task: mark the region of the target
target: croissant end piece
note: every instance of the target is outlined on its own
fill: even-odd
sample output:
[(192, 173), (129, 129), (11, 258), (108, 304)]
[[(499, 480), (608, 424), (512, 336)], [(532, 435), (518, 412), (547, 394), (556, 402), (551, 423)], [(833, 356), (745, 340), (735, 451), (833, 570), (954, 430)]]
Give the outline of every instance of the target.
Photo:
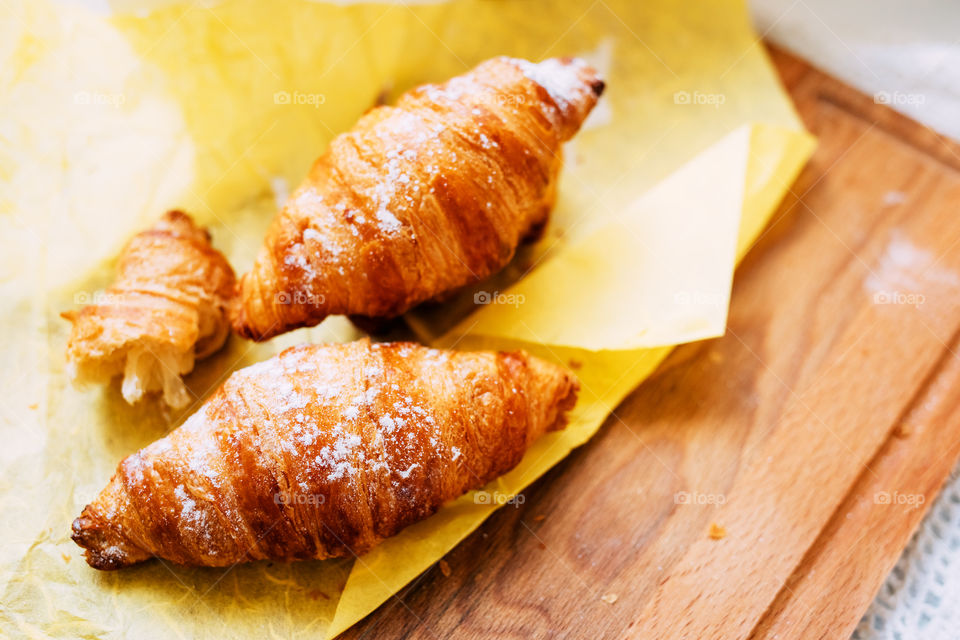
[(546, 223), (555, 195), (561, 145), (576, 133), (605, 87), (593, 69), (579, 59), (552, 59), (536, 64), (524, 60), (501, 57), (484, 62), (472, 71), (439, 85), (425, 85), (402, 95), (395, 107), (376, 107), (363, 116), (351, 131), (336, 137), (274, 220), (252, 270), (240, 279), (238, 303), (230, 312), (235, 331), (258, 341), (301, 326), (313, 326), (334, 313), (378, 318), (396, 317), (416, 305), (485, 278), (507, 265), (521, 242), (536, 236)]
[(362, 553), (405, 527), (434, 513), (442, 504), (488, 482), (516, 466), (531, 443), (545, 432), (562, 428), (577, 396), (577, 380), (563, 369), (518, 351), (512, 353), (439, 351), (410, 343), (373, 344), (364, 339), (350, 344), (294, 346), (275, 357), (234, 373), (203, 407), (175, 431), (122, 461), (108, 486), (73, 523), (73, 540), (86, 549), (86, 562), (98, 569), (118, 569), (155, 556), (183, 565), (220, 566), (262, 559), (321, 559)]
[(224, 256), (211, 247), (208, 233), (194, 224), (190, 217), (180, 211), (170, 211), (150, 229), (135, 236), (121, 252), (115, 282), (98, 300), (76, 312), (66, 312), (60, 315), (74, 323), (67, 347), (67, 365), (70, 376), (77, 382), (106, 382), (116, 375), (123, 373), (122, 395), (131, 405), (148, 392), (162, 390), (164, 400), (171, 406), (180, 407), (189, 403), (190, 396), (180, 377), (193, 369), (195, 359), (206, 357), (220, 348), (229, 334), (229, 323), (226, 316), (227, 305), (235, 287), (235, 276)]

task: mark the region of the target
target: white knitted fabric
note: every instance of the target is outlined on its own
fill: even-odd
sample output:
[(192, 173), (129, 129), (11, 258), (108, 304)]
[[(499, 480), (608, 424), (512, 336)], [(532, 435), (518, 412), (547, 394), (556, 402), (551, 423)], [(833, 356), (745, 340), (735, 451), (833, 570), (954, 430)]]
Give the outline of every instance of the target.
[(960, 640), (960, 466), (954, 472), (902, 555), (874, 601), (853, 634), (853, 640)]

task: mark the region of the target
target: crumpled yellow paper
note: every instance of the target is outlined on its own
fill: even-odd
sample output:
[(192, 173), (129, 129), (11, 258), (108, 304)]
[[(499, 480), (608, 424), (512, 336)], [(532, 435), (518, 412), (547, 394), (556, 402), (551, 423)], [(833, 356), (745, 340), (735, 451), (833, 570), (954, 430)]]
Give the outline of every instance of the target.
[(376, 608), (478, 526), (497, 507), (470, 493), (360, 559), (284, 564), (259, 563), (222, 570), (180, 568), (157, 561), (117, 573), (90, 570), (69, 538), (69, 523), (106, 483), (120, 459), (169, 431), (234, 369), (256, 362), (298, 341), (349, 340), (357, 333), (340, 318), (257, 345), (235, 339), (187, 378), (198, 401), (182, 412), (168, 412), (152, 402), (126, 406), (116, 385), (77, 391), (64, 378), (63, 352), (68, 328), (58, 312), (88, 302), (108, 283), (121, 244), (169, 207), (185, 208), (207, 225), (238, 271), (246, 270), (277, 205), (335, 133), (347, 129), (370, 104), (422, 82), (446, 79), (493, 55), (588, 57), (604, 74), (609, 89), (568, 152), (553, 223), (541, 243), (525, 249), (505, 272), (442, 306), (411, 313), (408, 324), (426, 341), (461, 348), (523, 348), (576, 369), (584, 387), (569, 428), (538, 441), (517, 468), (486, 489), (503, 497), (517, 493), (594, 433), (619, 401), (656, 368), (675, 343), (718, 335), (723, 329), (733, 264), (755, 240), (812, 148), (753, 33), (741, 1), (676, 4), (667, 0), (576, 3), (462, 1), (412, 6), (382, 4), (340, 5), (295, 0), (181, 4), (128, 1), (101, 13), (46, 1), (5, 3), (0, 28), (0, 285), (3, 344), (0, 372), (0, 540), (0, 634), (35, 637), (283, 637), (336, 635)]

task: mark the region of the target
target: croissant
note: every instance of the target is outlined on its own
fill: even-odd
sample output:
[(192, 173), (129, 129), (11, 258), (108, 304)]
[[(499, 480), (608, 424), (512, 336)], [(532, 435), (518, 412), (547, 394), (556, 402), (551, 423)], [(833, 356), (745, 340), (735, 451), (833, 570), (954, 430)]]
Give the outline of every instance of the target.
[(556, 182), (561, 163), (561, 143), (573, 137), (605, 87), (593, 69), (578, 59), (549, 59), (538, 64), (500, 56), (442, 85), (424, 85), (403, 95), (395, 107), (380, 106), (366, 113), (351, 131), (336, 137), (274, 220), (251, 271), (240, 278), (238, 299), (230, 314), (236, 332), (259, 341), (298, 327), (315, 325), (331, 314), (345, 314), (367, 318), (393, 318), (421, 302), (444, 297), (454, 290), (487, 277), (507, 265), (521, 241), (535, 238), (546, 222), (555, 197)]
[(193, 369), (195, 359), (203, 358), (220, 349), (230, 332), (226, 309), (235, 287), (235, 276), (224, 256), (211, 247), (209, 233), (195, 225), (189, 216), (179, 211), (172, 211), (165, 214), (152, 228), (137, 235), (127, 244), (121, 253), (115, 281), (100, 299), (76, 312), (65, 312), (61, 314), (73, 324), (67, 347), (67, 367), (69, 376), (79, 383), (108, 381), (117, 374), (123, 373), (122, 394), (127, 402), (134, 403), (147, 392), (162, 390), (165, 402), (176, 408), (189, 403), (190, 396), (180, 377)]
[(530, 443), (545, 432), (565, 427), (565, 413), (575, 402), (578, 383), (571, 373), (519, 351), (511, 353), (441, 351), (409, 343), (372, 343), (366, 339), (349, 344), (293, 346), (275, 357), (234, 373), (180, 428), (122, 461), (106, 489), (73, 521), (73, 540), (86, 549), (86, 562), (98, 569), (122, 568), (155, 556), (183, 565), (220, 566), (261, 559), (321, 559), (362, 553), (405, 527), (434, 513), (443, 503), (492, 480), (517, 465)]

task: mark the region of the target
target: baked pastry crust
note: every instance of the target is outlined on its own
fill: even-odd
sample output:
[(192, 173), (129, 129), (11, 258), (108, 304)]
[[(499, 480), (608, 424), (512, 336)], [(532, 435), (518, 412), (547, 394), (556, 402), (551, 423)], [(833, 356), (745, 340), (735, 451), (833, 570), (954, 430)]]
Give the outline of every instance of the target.
[(108, 486), (73, 523), (73, 539), (86, 550), (87, 563), (98, 569), (117, 569), (155, 556), (184, 565), (221, 566), (261, 559), (290, 560), (328, 558), (362, 553), (405, 527), (434, 513), (444, 503), (513, 469), (535, 438), (566, 425), (566, 412), (575, 402), (578, 383), (570, 372), (520, 351), (511, 353), (441, 351), (410, 343), (372, 343), (366, 339), (351, 343), (295, 346), (275, 357), (234, 373), (180, 428), (122, 461)]
[(224, 256), (211, 246), (209, 234), (197, 226), (186, 213), (170, 210), (150, 229), (135, 236), (125, 247), (120, 256), (115, 281), (94, 304), (61, 315), (73, 324), (67, 347), (68, 374), (78, 383), (105, 382), (123, 373), (122, 395), (131, 405), (149, 392), (162, 391), (164, 401), (175, 408), (185, 406), (191, 398), (180, 377), (193, 369), (195, 360), (206, 357), (221, 348), (229, 334), (230, 326), (225, 313), (236, 284), (234, 273)]
[(552, 59), (536, 64), (524, 60), (501, 57), (486, 61), (470, 72), (442, 84), (426, 84), (403, 95), (394, 107), (378, 106), (363, 116), (352, 130), (335, 138), (275, 219), (251, 271), (240, 278), (238, 302), (230, 314), (236, 332), (259, 341), (298, 327), (315, 325), (333, 313), (383, 319), (397, 316), (414, 306), (483, 279), (507, 265), (522, 241), (536, 237), (545, 225), (554, 202), (562, 143), (574, 136), (605, 86), (591, 67), (578, 59)]

